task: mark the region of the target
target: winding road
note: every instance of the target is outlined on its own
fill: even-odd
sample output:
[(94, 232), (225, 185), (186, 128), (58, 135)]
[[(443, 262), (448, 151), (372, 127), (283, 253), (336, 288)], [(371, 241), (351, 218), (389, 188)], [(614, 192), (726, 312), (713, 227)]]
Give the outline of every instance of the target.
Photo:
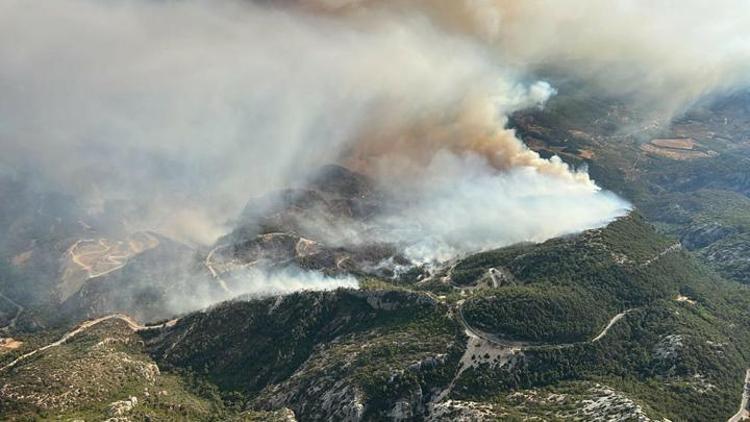
[(228, 293), (231, 293), (225, 281), (221, 277), (218, 271), (214, 269), (212, 261), (213, 256), (218, 249), (228, 246), (226, 245), (218, 245), (209, 252), (204, 262), (205, 265), (213, 277), (224, 291)]
[[(626, 310), (613, 316), (600, 333), (591, 340), (573, 343), (555, 344), (547, 344), (508, 340), (499, 338), (495, 335), (477, 329), (468, 324), (463, 314), (463, 300), (458, 302), (454, 312), (469, 339), (466, 344), (466, 348), (460, 360), (458, 369), (447, 387), (431, 400), (430, 405), (434, 405), (444, 399), (451, 392), (462, 373), (474, 364), (474, 359), (477, 355), (493, 356), (496, 364), (502, 366), (509, 362), (516, 353), (526, 350), (551, 349), (561, 349), (583, 344), (592, 344), (599, 341), (606, 336), (612, 327), (635, 308)], [(432, 299), (438, 300), (433, 294), (427, 293)]]
[(496, 335), (484, 332), (469, 325), (463, 314), (463, 302), (457, 308), (458, 319), (466, 331), (479, 338), (500, 347), (511, 348), (521, 350), (552, 348), (566, 348), (578, 345), (598, 342), (607, 335), (610, 329), (627, 314), (635, 310), (637, 308), (632, 308), (624, 311), (613, 316), (600, 333), (591, 340), (569, 343), (552, 344), (548, 343), (536, 343), (501, 339)]
[[(447, 396), (453, 388), (457, 380), (463, 372), (474, 364), (474, 358), (478, 355), (493, 356), (497, 365), (504, 365), (510, 361), (514, 354), (528, 350), (553, 349), (563, 349), (580, 345), (597, 343), (603, 339), (614, 325), (628, 314), (639, 308), (630, 308), (613, 316), (602, 330), (592, 339), (578, 342), (553, 344), (547, 343), (536, 343), (503, 339), (494, 334), (488, 333), (473, 327), (467, 322), (463, 314), (463, 299), (456, 304), (454, 314), (469, 338), (467, 342), (465, 351), (460, 361), (458, 369), (446, 389), (437, 394), (430, 404), (433, 405)], [(637, 266), (643, 268), (650, 266), (669, 253), (679, 251), (682, 247), (680, 243), (676, 242)], [(750, 417), (750, 413), (746, 410), (748, 398), (750, 391), (750, 370), (748, 370), (745, 391), (741, 411), (729, 422), (735, 422), (744, 419), (734, 419), (738, 417)], [(488, 271), (493, 288), (502, 284), (498, 277), (509, 278), (509, 274), (495, 268), (490, 268)], [(456, 265), (452, 265), (449, 269), (445, 278), (453, 285), (450, 280), (451, 272)], [(439, 299), (433, 293), (426, 294), (438, 302)]]
[(747, 369), (745, 376), (745, 381), (742, 396), (740, 407), (738, 412), (729, 419), (728, 418), (728, 422), (738, 422), (750, 419), (750, 412), (748, 409), (748, 400), (750, 396), (750, 369)]
[[(95, 239), (80, 239), (73, 244), (68, 250), (72, 261), (81, 268), (86, 271), (89, 279), (103, 276), (123, 268), (127, 263), (130, 258), (146, 250), (151, 249), (159, 245), (159, 239), (146, 231), (141, 233), (146, 238), (143, 246), (139, 244), (132, 238), (127, 239), (128, 249), (125, 254), (115, 255), (106, 255), (121, 245), (117, 244), (107, 244), (108, 240), (103, 238), (96, 241), (101, 249), (96, 250), (85, 253), (77, 253), (77, 250), (81, 243), (86, 242), (95, 242)], [(101, 260), (110, 264), (112, 266), (102, 271), (97, 272), (92, 265), (87, 264), (81, 260), (83, 256), (98, 255)]]
[(638, 267), (643, 268), (647, 267), (657, 261), (661, 258), (669, 253), (679, 251), (682, 247), (681, 242), (676, 242), (669, 246), (661, 252), (656, 255), (648, 260), (640, 264)]
[[(456, 313), (459, 321), (469, 335), (483, 340), (496, 346), (520, 350), (548, 348), (565, 348), (583, 344), (587, 344), (596, 343), (606, 336), (612, 327), (629, 313), (637, 309), (637, 308), (628, 309), (613, 316), (599, 334), (590, 340), (571, 343), (553, 344), (537, 343), (508, 340), (500, 338), (496, 335), (484, 332), (469, 325), (466, 320), (463, 314), (463, 300), (457, 304)], [(681, 244), (677, 242), (640, 264), (641, 268), (649, 266), (664, 256), (672, 252), (681, 250)], [(499, 284), (497, 278), (498, 270), (492, 267), (489, 272), (492, 282), (495, 287)]]
[[(110, 263), (114, 266), (102, 272), (96, 272), (92, 266), (82, 262), (80, 257), (97, 253), (99, 251), (86, 254), (78, 254), (74, 252), (77, 249), (81, 242), (93, 242), (93, 239), (80, 239), (68, 250), (71, 256), (71, 260), (85, 271), (86, 271), (89, 279), (99, 277), (115, 271), (125, 266), (128, 256), (107, 256), (106, 260)], [(103, 249), (102, 254), (106, 253), (112, 248), (104, 244), (104, 239), (99, 239), (98, 243)]]
[(621, 319), (628, 313), (634, 310), (634, 309), (629, 309), (614, 316), (609, 322), (606, 326), (596, 337), (591, 340), (591, 343), (597, 342), (605, 336), (609, 331), (612, 326)]
[(178, 320), (174, 319), (161, 324), (151, 325), (148, 326), (140, 324), (127, 315), (121, 314), (112, 314), (95, 319), (84, 321), (72, 330), (64, 334), (59, 340), (29, 352), (20, 356), (8, 364), (0, 368), (0, 372), (4, 371), (13, 367), (20, 362), (45, 350), (62, 345), (75, 336), (80, 333), (104, 321), (115, 319), (123, 320), (134, 331), (139, 331), (173, 326)]

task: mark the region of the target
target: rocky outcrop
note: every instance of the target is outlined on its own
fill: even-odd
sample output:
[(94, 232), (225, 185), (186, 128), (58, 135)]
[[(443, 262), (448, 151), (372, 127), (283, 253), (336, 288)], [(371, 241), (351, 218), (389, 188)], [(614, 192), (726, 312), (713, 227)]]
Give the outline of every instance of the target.
[(654, 357), (658, 360), (672, 360), (677, 358), (681, 349), (682, 349), (684, 342), (684, 335), (675, 334), (664, 336), (654, 348)]
[(692, 251), (703, 248), (723, 239), (733, 235), (737, 233), (737, 229), (733, 227), (728, 227), (715, 222), (710, 222), (708, 223), (704, 223), (693, 226), (681, 237), (680, 241), (685, 248)]
[(119, 417), (124, 416), (128, 414), (135, 408), (138, 403), (137, 397), (133, 396), (126, 399), (117, 401), (109, 404), (108, 411), (109, 416), (114, 417)]
[(750, 283), (750, 235), (745, 233), (731, 236), (716, 242), (701, 250), (700, 253), (703, 258), (707, 262), (725, 277), (747, 284)]

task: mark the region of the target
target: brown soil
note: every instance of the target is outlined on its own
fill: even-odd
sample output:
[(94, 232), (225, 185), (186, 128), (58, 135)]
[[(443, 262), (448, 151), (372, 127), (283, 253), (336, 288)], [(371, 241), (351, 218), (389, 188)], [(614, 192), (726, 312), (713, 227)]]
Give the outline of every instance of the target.
[(595, 153), (591, 150), (585, 149), (579, 151), (578, 156), (584, 159), (592, 159), (595, 157)]
[(674, 139), (655, 139), (649, 142), (640, 146), (640, 149), (645, 152), (674, 160), (690, 160), (715, 156), (717, 153), (713, 151), (700, 151), (693, 149), (699, 144), (690, 138), (676, 138)]
[(693, 150), (696, 145), (696, 141), (690, 138), (676, 138), (672, 139), (653, 139), (650, 143), (657, 147), (674, 149), (689, 150)]
[(12, 338), (0, 338), (0, 349), (10, 350), (14, 350), (20, 348), (23, 344), (23, 342), (16, 340)]

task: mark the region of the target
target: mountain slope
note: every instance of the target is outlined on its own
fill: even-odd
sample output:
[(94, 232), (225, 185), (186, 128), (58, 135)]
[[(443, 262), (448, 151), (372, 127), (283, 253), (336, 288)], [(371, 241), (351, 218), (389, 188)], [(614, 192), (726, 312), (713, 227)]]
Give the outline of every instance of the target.
[[(537, 245), (522, 245), (470, 256), (428, 279), (400, 281), (398, 287), (385, 281), (363, 281), (364, 291), (309, 292), (271, 299), (232, 302), (183, 318), (176, 326), (147, 340), (152, 355), (161, 368), (188, 370), (218, 386), (224, 394), (241, 394), (251, 409), (292, 408), (301, 420), (444, 417), (449, 414), (491, 418), (517, 414), (537, 394), (567, 394), (564, 403), (541, 406), (539, 413), (587, 415), (586, 403), (596, 397), (609, 397), (598, 410), (617, 413), (607, 403), (619, 403), (643, 417), (685, 420), (713, 420), (717, 416), (735, 413), (747, 361), (742, 349), (750, 342), (746, 332), (732, 328), (748, 323), (744, 307), (748, 303), (746, 288), (732, 286), (705, 271), (670, 240), (660, 236), (636, 214), (599, 229)], [(473, 286), (471, 281), (500, 268), (514, 282), (496, 287)], [(458, 274), (462, 285), (450, 279)], [(562, 304), (577, 299), (570, 308)], [(530, 298), (537, 291), (541, 301)]]
[(192, 368), (224, 390), (244, 392), (254, 405), (263, 408), (291, 407), (302, 420), (354, 417), (380, 418), (391, 413), (420, 414), (431, 393), (428, 386), (434, 388), (447, 383), (455, 365), (461, 336), (458, 326), (448, 318), (447, 309), (427, 296), (399, 291), (364, 292), (339, 290), (332, 292), (311, 292), (247, 302), (230, 302), (206, 312), (185, 317), (165, 335), (150, 342), (153, 356), (164, 367)]

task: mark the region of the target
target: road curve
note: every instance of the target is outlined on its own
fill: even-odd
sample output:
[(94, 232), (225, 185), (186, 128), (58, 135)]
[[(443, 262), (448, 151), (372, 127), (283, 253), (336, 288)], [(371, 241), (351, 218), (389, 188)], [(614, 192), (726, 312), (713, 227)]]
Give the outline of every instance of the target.
[[(92, 266), (81, 261), (81, 256), (87, 255), (91, 255), (91, 253), (80, 255), (75, 252), (79, 245), (83, 242), (94, 242), (96, 239), (80, 239), (73, 244), (68, 250), (72, 261), (86, 272), (89, 279), (101, 277), (121, 269), (126, 265), (131, 258), (145, 251), (153, 248), (159, 245), (159, 239), (149, 232), (140, 232), (150, 240), (150, 246), (147, 246), (142, 249), (138, 248), (132, 239), (128, 239), (129, 254), (123, 255), (107, 255), (103, 258), (113, 266), (101, 272), (96, 272)], [(108, 239), (100, 238), (97, 242), (101, 248), (101, 253), (106, 254), (112, 250), (113, 246), (105, 243)]]
[[(601, 332), (591, 340), (579, 342), (558, 344), (550, 344), (513, 341), (501, 339), (496, 336), (471, 327), (466, 321), (463, 314), (463, 303), (459, 303), (457, 307), (457, 313), (459, 322), (463, 325), (464, 329), (475, 336), (498, 346), (505, 347), (526, 349), (535, 348), (565, 348), (577, 345), (598, 342), (607, 335), (612, 326), (628, 314), (637, 308), (631, 308), (626, 310), (613, 316)], [(664, 256), (672, 252), (679, 251), (682, 247), (679, 242), (675, 242), (656, 255), (639, 265), (642, 269), (654, 263)], [(499, 284), (496, 278), (495, 268), (490, 268), (489, 273), (495, 288)]]
[(475, 336), (495, 345), (498, 346), (523, 350), (547, 348), (566, 348), (578, 345), (598, 342), (607, 335), (612, 326), (620, 320), (627, 314), (635, 310), (634, 308), (626, 310), (613, 316), (605, 327), (597, 336), (590, 340), (578, 342), (557, 344), (547, 343), (537, 343), (517, 341), (501, 339), (495, 335), (484, 332), (469, 325), (463, 314), (462, 304), (460, 304), (457, 309), (458, 320), (466, 330)]
[(104, 321), (115, 319), (119, 319), (125, 322), (134, 331), (139, 331), (173, 326), (177, 322), (177, 318), (161, 324), (151, 325), (148, 326), (140, 324), (127, 315), (121, 314), (112, 314), (95, 319), (84, 321), (72, 330), (66, 333), (58, 340), (45, 346), (39, 348), (20, 356), (8, 364), (0, 368), (0, 372), (11, 368), (20, 362), (26, 359), (50, 348), (59, 346), (65, 343), (70, 339), (80, 333)]
[(499, 338), (497, 336), (472, 327), (466, 320), (463, 314), (463, 302), (457, 306), (457, 313), (458, 319), (466, 331), (473, 335), (494, 345), (507, 348), (522, 349), (527, 348), (533, 345), (537, 345), (529, 342), (507, 340)]

